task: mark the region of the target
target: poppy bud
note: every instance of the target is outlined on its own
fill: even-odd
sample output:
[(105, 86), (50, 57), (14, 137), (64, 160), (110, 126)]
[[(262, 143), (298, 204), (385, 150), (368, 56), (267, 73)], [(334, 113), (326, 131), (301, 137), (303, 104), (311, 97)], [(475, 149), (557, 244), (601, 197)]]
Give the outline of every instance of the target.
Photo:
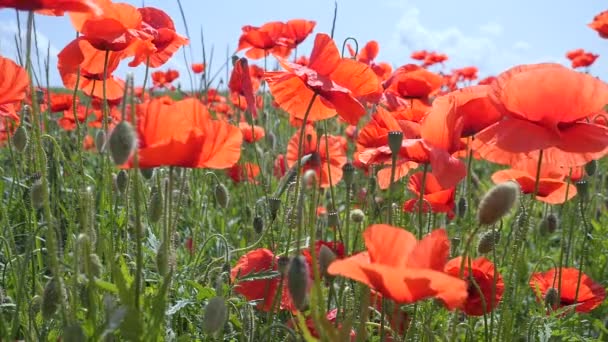
[(290, 260), (289, 258), (285, 256), (282, 256), (278, 258), (277, 263), (277, 269), (280, 274), (284, 276), (286, 276), (289, 265)]
[(393, 156), (397, 155), (400, 151), (403, 139), (403, 132), (399, 131), (392, 131), (388, 132), (388, 144), (392, 153)]
[(233, 55), (231, 58), (231, 61), (233, 66), (238, 62), (239, 58), (237, 55)]
[(89, 266), (91, 273), (94, 277), (100, 277), (103, 271), (103, 266), (100, 259), (98, 255), (94, 253), (90, 253), (92, 254), (89, 254)]
[(158, 189), (154, 188), (151, 193), (149, 206), (148, 209), (149, 220), (151, 223), (155, 223), (159, 221), (162, 217), (163, 213), (163, 200), (162, 191)]
[(46, 284), (43, 291), (42, 300), (41, 306), (42, 316), (44, 320), (48, 320), (54, 315), (58, 308), (60, 303), (63, 292), (60, 282), (52, 278)]
[(140, 168), (140, 172), (143, 177), (147, 180), (151, 179), (154, 174), (154, 168)]
[(117, 189), (120, 193), (124, 193), (126, 191), (128, 184), (128, 174), (126, 170), (120, 170), (117, 175), (116, 178), (116, 185)]
[(546, 305), (551, 308), (553, 308), (557, 306), (560, 302), (559, 294), (557, 289), (552, 287), (553, 288), (550, 288), (546, 291), (544, 300)]
[(41, 179), (39, 179), (34, 182), (30, 188), (31, 203), (34, 209), (38, 209), (42, 208), (44, 204), (48, 197), (48, 187), (44, 186)]
[(21, 125), (16, 129), (14, 135), (13, 133), (12, 141), (13, 145), (15, 148), (15, 150), (21, 153), (24, 151), (27, 146), (29, 140), (27, 131), (23, 125)]
[(495, 249), (495, 245), (499, 242), (500, 236), (500, 232), (495, 230), (491, 230), (486, 232), (480, 237), (477, 248), (478, 253), (485, 254), (490, 252)]
[(221, 208), (225, 208), (228, 206), (229, 202), (229, 193), (227, 188), (224, 184), (220, 183), (215, 185), (214, 192), (216, 202)]
[(554, 213), (550, 213), (543, 218), (540, 223), (539, 228), (541, 234), (546, 235), (551, 234), (555, 232), (559, 226), (559, 218)]
[(30, 310), (29, 310), (31, 314), (35, 314), (39, 312), (41, 310), (42, 302), (42, 297), (39, 295), (35, 295), (32, 299), (30, 303)]
[(121, 165), (128, 161), (135, 149), (137, 144), (136, 139), (136, 134), (131, 124), (126, 121), (121, 121), (113, 130), (108, 141), (110, 153), (112, 159), (116, 165)]
[(159, 246), (157, 252), (156, 258), (156, 262), (157, 270), (160, 275), (164, 277), (168, 272), (174, 268), (175, 264), (175, 256), (172, 249), (168, 246), (166, 241), (163, 241)]
[(465, 197), (461, 197), (458, 202), (457, 207), (457, 215), (462, 218), (466, 214), (468, 206), (467, 201)]
[(290, 262), (287, 276), (289, 293), (296, 308), (301, 311), (303, 311), (307, 308), (308, 290), (310, 277), (310, 273), (308, 266), (304, 257), (300, 255), (292, 258)]
[(278, 212), (280, 208), (281, 202), (280, 198), (272, 197), (268, 199), (268, 204), (270, 212), (271, 218), (274, 221), (276, 219)]
[(350, 218), (353, 222), (357, 223), (361, 223), (365, 218), (365, 216), (364, 212), (360, 209), (352, 209), (350, 213)]
[(75, 342), (86, 341), (87, 339), (85, 334), (84, 331), (80, 325), (76, 324), (72, 324), (72, 325), (65, 327), (64, 326), (63, 332), (62, 341), (67, 342)]
[(343, 179), (347, 187), (350, 187), (353, 182), (354, 178), (355, 169), (352, 163), (348, 162), (342, 167), (343, 175)]
[(209, 334), (213, 334), (219, 331), (223, 328), (226, 321), (228, 312), (226, 304), (224, 298), (217, 296), (210, 299), (207, 304), (205, 308), (204, 316), (203, 321), (203, 330)]
[(589, 186), (587, 181), (583, 180), (576, 182), (575, 185), (578, 193), (582, 200), (586, 200), (588, 196), (588, 192)]
[(327, 246), (325, 245), (321, 245), (318, 258), (319, 258), (319, 266), (321, 274), (326, 277), (328, 276), (327, 271), (327, 270), (329, 266), (337, 257), (335, 253)]
[(94, 141), (96, 149), (98, 153), (102, 153), (105, 149), (106, 140), (107, 136), (106, 137), (106, 132), (102, 130), (98, 130), (96, 133)]
[(599, 163), (595, 160), (592, 160), (586, 164), (585, 167), (585, 171), (589, 176), (593, 176), (597, 170), (598, 164)]
[(261, 234), (263, 231), (264, 225), (263, 218), (260, 216), (255, 216), (253, 220), (253, 227), (254, 231), (258, 234)]
[(338, 212), (334, 211), (328, 213), (328, 226), (331, 227), (338, 227), (340, 223)]
[(480, 224), (485, 225), (490, 225), (494, 224), (510, 211), (517, 201), (519, 195), (520, 189), (517, 183), (509, 181), (496, 185), (487, 192), (481, 200), (480, 203), (477, 217)]

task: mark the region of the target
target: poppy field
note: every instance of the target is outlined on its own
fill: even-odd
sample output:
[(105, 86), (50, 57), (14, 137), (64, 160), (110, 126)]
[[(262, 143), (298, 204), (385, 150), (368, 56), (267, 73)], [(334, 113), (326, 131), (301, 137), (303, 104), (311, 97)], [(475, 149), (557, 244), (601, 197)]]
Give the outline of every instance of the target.
[[(419, 49), (402, 61), (380, 62), (378, 41), (338, 40), (307, 18), (281, 18), (267, 23), (243, 23), (237, 49), (213, 70), (204, 46), (200, 60), (188, 60), (184, 51), (197, 42), (180, 18), (172, 18), (161, 8), (137, 6), (112, 0), (0, 0), (0, 10), (16, 13), (22, 33), (15, 37), (18, 56), (0, 55), (0, 341), (608, 341), (608, 194), (608, 84), (589, 69), (599, 56), (582, 48), (564, 52), (571, 65), (544, 63), (516, 65), (482, 79), (476, 66), (446, 69), (447, 53)], [(36, 19), (43, 16), (72, 23), (74, 38), (58, 51), (56, 64), (35, 48)], [(584, 22), (603, 45), (608, 37), (607, 10)], [(167, 66), (172, 57), (188, 61), (187, 75)], [(143, 79), (121, 70), (144, 70)], [(50, 75), (58, 75), (62, 84), (49, 84)]]

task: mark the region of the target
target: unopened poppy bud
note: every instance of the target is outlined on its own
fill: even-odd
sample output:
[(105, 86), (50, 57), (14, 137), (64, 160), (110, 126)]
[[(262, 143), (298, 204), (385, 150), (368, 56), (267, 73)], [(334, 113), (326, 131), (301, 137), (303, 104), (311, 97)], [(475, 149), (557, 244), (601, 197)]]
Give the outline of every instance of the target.
[(510, 211), (517, 201), (520, 193), (520, 189), (517, 183), (509, 181), (496, 185), (487, 192), (481, 200), (477, 217), (480, 224), (485, 225), (490, 225), (494, 224)]
[(106, 132), (102, 130), (98, 130), (96, 133), (94, 141), (96, 149), (98, 153), (102, 153), (105, 149), (106, 140), (107, 136), (106, 137)]
[(150, 197), (150, 201), (148, 209), (149, 220), (151, 223), (155, 223), (159, 221), (162, 217), (163, 213), (163, 200), (162, 191), (158, 189), (153, 189)]
[(94, 277), (100, 277), (103, 271), (103, 266), (100, 259), (98, 255), (94, 253), (90, 253), (92, 254), (89, 254), (89, 265), (91, 273)]
[(586, 164), (585, 167), (585, 172), (588, 174), (586, 175), (592, 176), (596, 173), (598, 165), (598, 163), (596, 160), (592, 160)]
[(85, 334), (84, 331), (80, 325), (76, 324), (71, 325), (63, 328), (63, 335), (61, 340), (64, 342), (75, 342), (86, 341), (87, 339)]
[(457, 215), (460, 217), (464, 217), (465, 213), (466, 214), (468, 206), (467, 201), (465, 197), (461, 197), (458, 202), (457, 207)]
[(546, 305), (549, 307), (553, 308), (557, 306), (560, 302), (559, 293), (557, 289), (552, 287), (553, 288), (550, 288), (546, 291), (544, 300)]
[(276, 137), (274, 133), (272, 132), (268, 132), (265, 136), (265, 138), (271, 150), (275, 150), (276, 144)]
[(348, 187), (353, 183), (354, 177), (355, 169), (352, 163), (348, 162), (342, 167), (343, 175), (343, 179), (345, 183)]
[(588, 196), (588, 192), (589, 186), (587, 181), (583, 180), (576, 182), (575, 184), (577, 191), (578, 194), (582, 200), (586, 200)]
[(15, 131), (12, 137), (12, 141), (13, 145), (15, 148), (15, 150), (21, 153), (22, 152), (26, 149), (29, 140), (28, 135), (26, 128), (22, 125), (15, 130)]
[(328, 213), (328, 226), (331, 227), (338, 227), (340, 223), (338, 212), (334, 211)]
[(174, 265), (173, 254), (166, 241), (163, 241), (159, 246), (157, 251), (156, 260), (156, 264), (158, 273), (163, 277), (172, 269)]
[(554, 233), (558, 228), (559, 226), (559, 219), (556, 214), (552, 213), (550, 213), (547, 215), (541, 220), (539, 228), (541, 234), (545, 235)]
[(477, 248), (478, 253), (485, 254), (491, 252), (499, 241), (500, 237), (500, 232), (495, 230), (491, 230), (486, 232), (480, 237)]
[(388, 144), (393, 155), (394, 156), (398, 154), (401, 148), (401, 146), (403, 139), (403, 132), (399, 131), (391, 131), (389, 132), (388, 133)]
[(48, 197), (48, 188), (43, 184), (41, 179), (39, 179), (34, 182), (30, 188), (31, 203), (34, 209), (38, 209), (42, 208), (44, 204)]
[(231, 62), (233, 66), (238, 62), (239, 58), (237, 55), (233, 55), (231, 58)]
[(307, 308), (308, 290), (310, 278), (310, 273), (308, 266), (304, 257), (300, 255), (297, 256), (292, 258), (289, 264), (288, 274), (287, 276), (289, 293), (295, 306), (298, 310), (303, 311)]
[(261, 234), (263, 231), (264, 225), (263, 218), (260, 216), (255, 216), (253, 220), (253, 227), (254, 231), (258, 234)]
[(61, 297), (63, 293), (60, 282), (52, 278), (46, 284), (43, 291), (41, 307), (42, 315), (43, 319), (48, 320), (54, 315), (58, 308), (61, 300)]
[(120, 170), (117, 175), (116, 178), (116, 185), (117, 189), (120, 193), (124, 193), (126, 191), (128, 184), (128, 174), (126, 170)]
[(224, 184), (220, 183), (215, 186), (214, 190), (214, 194), (216, 201), (216, 202), (221, 208), (225, 208), (228, 206), (229, 202), (229, 193), (227, 188)]
[(136, 139), (136, 134), (131, 124), (126, 121), (121, 121), (113, 130), (108, 141), (110, 153), (112, 159), (116, 165), (121, 165), (128, 161), (135, 149), (137, 144)]
[(314, 188), (317, 182), (317, 175), (315, 171), (311, 169), (306, 171), (303, 176), (302, 179), (303, 186), (305, 186), (308, 188)]
[(143, 177), (147, 180), (151, 179), (154, 174), (154, 168), (140, 168), (140, 172)]
[(273, 197), (268, 199), (268, 205), (270, 212), (271, 218), (272, 220), (276, 219), (278, 212), (280, 208), (281, 202), (280, 198)]
[(326, 245), (322, 245), (319, 251), (319, 266), (321, 274), (327, 277), (327, 270), (329, 266), (337, 257), (335, 253), (328, 247)]
[(203, 330), (209, 334), (213, 334), (219, 331), (223, 328), (226, 321), (228, 312), (226, 304), (225, 299), (219, 296), (217, 296), (210, 299), (207, 304), (205, 308), (204, 316), (203, 321)]
[(284, 256), (282, 256), (278, 258), (277, 263), (277, 269), (280, 274), (284, 276), (286, 276), (290, 261), (288, 257)]
[(357, 223), (361, 223), (365, 219), (365, 215), (363, 211), (360, 209), (352, 209), (350, 213), (350, 218), (353, 222)]

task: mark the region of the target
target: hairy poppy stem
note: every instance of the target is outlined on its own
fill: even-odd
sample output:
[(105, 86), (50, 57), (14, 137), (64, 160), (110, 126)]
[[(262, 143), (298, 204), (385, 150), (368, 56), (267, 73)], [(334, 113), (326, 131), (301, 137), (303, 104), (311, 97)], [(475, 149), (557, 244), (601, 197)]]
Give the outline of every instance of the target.
[[(557, 268), (558, 272), (558, 286), (557, 284), (558, 297), (561, 296), (562, 274), (562, 269), (564, 265), (564, 257), (566, 265), (568, 262), (568, 251), (571, 246), (574, 228), (574, 224), (570, 223), (568, 231), (569, 231), (569, 238), (565, 240), (565, 230), (562, 230), (561, 244), (559, 260), (559, 268)], [(567, 201), (569, 193), (571, 178), (573, 170), (571, 167), (567, 181), (567, 188), (566, 188), (564, 204), (560, 209), (560, 216), (564, 217), (563, 213), (564, 209), (568, 204)], [(576, 215), (572, 215), (569, 217), (573, 217)]]
[(395, 179), (396, 167), (398, 156), (396, 153), (393, 153), (391, 159), (391, 170), (389, 188), (389, 205), (390, 207), (388, 213), (388, 224), (392, 226), (393, 220), (393, 211), (392, 207), (393, 201), (393, 191)]
[[(577, 283), (574, 300), (574, 304), (578, 302), (579, 290), (580, 290), (581, 280), (583, 273), (583, 269), (586, 255), (588, 251), (588, 245), (590, 229), (590, 226), (586, 218), (585, 211), (586, 207), (585, 205), (586, 200), (584, 196), (581, 196), (579, 200), (579, 208), (581, 217), (583, 224), (584, 230), (583, 243), (582, 250), (579, 256), (579, 261)], [(561, 268), (560, 270), (560, 282), (561, 280)], [(558, 288), (558, 295), (560, 290)]]
[(424, 226), (423, 219), (423, 210), (425, 189), (426, 181), (428, 170), (428, 168), (429, 164), (425, 163), (423, 166), (423, 170), (421, 184), (419, 200), (418, 205), (418, 228), (419, 230), (418, 235), (418, 239), (421, 239), (423, 235), (423, 230)]

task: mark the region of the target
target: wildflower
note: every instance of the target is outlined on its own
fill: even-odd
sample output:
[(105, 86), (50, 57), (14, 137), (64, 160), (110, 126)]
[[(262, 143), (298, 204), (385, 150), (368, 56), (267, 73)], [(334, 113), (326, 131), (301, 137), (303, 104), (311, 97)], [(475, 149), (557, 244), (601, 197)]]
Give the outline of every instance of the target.
[(495, 223), (508, 213), (518, 200), (520, 190), (517, 184), (513, 182), (506, 182), (495, 186), (488, 191), (480, 201), (478, 213), (477, 217), (480, 224), (485, 225), (491, 225)]

